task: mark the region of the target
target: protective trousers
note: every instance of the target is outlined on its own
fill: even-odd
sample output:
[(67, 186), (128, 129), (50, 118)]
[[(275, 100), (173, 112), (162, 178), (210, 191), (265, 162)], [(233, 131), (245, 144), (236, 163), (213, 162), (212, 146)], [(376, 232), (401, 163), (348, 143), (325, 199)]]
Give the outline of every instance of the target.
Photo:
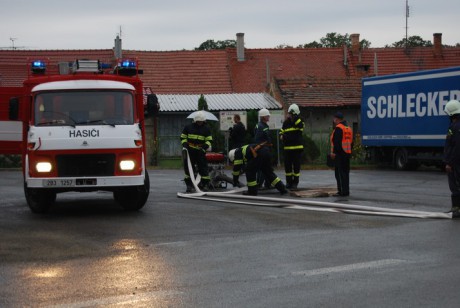
[(456, 217), (460, 216), (460, 167), (456, 166), (452, 166), (452, 171), (447, 173), (448, 177), (448, 181), (450, 192), (451, 190), (452, 211), (456, 216)]
[(285, 187), (280, 178), (275, 174), (273, 169), (271, 165), (271, 157), (268, 151), (261, 151), (257, 157), (249, 161), (247, 165), (246, 173), (246, 177), (248, 188), (249, 194), (253, 195), (257, 195), (258, 188), (257, 181), (257, 172), (260, 171), (265, 179), (269, 184), (277, 189), (281, 193), (286, 193)]
[(299, 182), (301, 162), (302, 150), (284, 150), (284, 163), (286, 179), (287, 188), (296, 188)]
[[(193, 167), (194, 172), (198, 171), (201, 177), (201, 181), (200, 186), (207, 187), (209, 184), (210, 180), (207, 160), (206, 159), (205, 153), (202, 149), (189, 148), (188, 153), (190, 157), (190, 160)], [(185, 157), (184, 162), (185, 182), (187, 186), (192, 185), (187, 163), (186, 156)]]
[(350, 162), (350, 155), (346, 154), (337, 154), (334, 160), (335, 162), (335, 176), (337, 184), (338, 194), (345, 196), (348, 196), (350, 192), (349, 189), (349, 184)]

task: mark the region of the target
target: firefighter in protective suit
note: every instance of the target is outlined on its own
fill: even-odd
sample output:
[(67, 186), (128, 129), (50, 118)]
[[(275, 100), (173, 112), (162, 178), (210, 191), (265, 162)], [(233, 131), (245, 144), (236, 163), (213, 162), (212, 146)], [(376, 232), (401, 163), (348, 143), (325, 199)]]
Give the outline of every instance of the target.
[[(185, 126), (180, 137), (183, 148), (187, 150), (191, 161), (192, 166), (196, 166), (201, 177), (201, 181), (199, 185), (202, 190), (207, 191), (209, 190), (209, 185), (210, 179), (207, 160), (205, 155), (206, 151), (211, 149), (212, 136), (209, 127), (205, 124), (206, 117), (203, 112), (199, 111), (196, 114), (191, 124)], [(184, 180), (186, 185), (186, 192), (193, 192), (194, 188), (190, 177), (186, 155), (184, 155), (184, 168), (185, 176)]]
[(284, 122), (281, 130), (280, 131), (280, 138), (283, 142), (284, 154), (284, 163), (286, 179), (286, 188), (291, 189), (297, 189), (300, 175), (301, 160), (303, 149), (303, 137), (304, 123), (300, 116), (300, 109), (296, 104), (292, 104), (288, 109), (288, 116)]
[[(271, 162), (272, 160), (271, 150), (272, 142), (270, 134), (269, 127), (268, 123), (271, 115), (268, 109), (263, 108), (258, 111), (259, 122), (256, 125), (254, 129), (254, 143), (259, 144), (264, 143), (264, 147), (261, 148), (260, 151), (264, 151), (264, 157)], [(263, 177), (261, 170), (258, 171), (257, 178), (258, 186), (266, 189), (270, 189), (271, 185), (269, 180)]]
[(243, 165), (247, 165), (245, 170), (248, 190), (242, 194), (256, 196), (258, 193), (257, 172), (260, 170), (266, 180), (270, 181), (271, 186), (275, 187), (281, 194), (287, 193), (284, 183), (281, 180), (274, 172), (271, 163), (269, 152), (264, 150), (264, 143), (259, 144), (251, 144), (231, 150), (228, 155), (229, 160), (233, 162), (234, 166), (232, 171), (233, 176), (234, 186), (238, 185), (239, 178)]
[(460, 218), (460, 102), (457, 100), (451, 100), (446, 105), (444, 111), (449, 115), (451, 122), (447, 133), (444, 151), (444, 159), (445, 167), (448, 177), (448, 182), (451, 193), (452, 206), (451, 210), (453, 218)]

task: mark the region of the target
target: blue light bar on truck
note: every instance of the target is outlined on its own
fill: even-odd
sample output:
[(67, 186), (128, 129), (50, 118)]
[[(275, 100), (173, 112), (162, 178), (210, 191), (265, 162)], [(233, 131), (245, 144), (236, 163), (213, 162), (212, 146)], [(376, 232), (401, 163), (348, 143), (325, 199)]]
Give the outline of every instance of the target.
[(123, 68), (137, 68), (137, 63), (133, 60), (124, 60), (122, 61), (120, 66)]
[(32, 73), (37, 74), (41, 74), (45, 73), (46, 69), (46, 64), (44, 61), (40, 60), (34, 60), (36, 61), (32, 61), (31, 65), (31, 69)]
[(115, 68), (115, 73), (125, 76), (134, 76), (138, 74), (142, 74), (143, 72), (142, 70), (138, 70), (138, 64), (136, 60), (130, 59), (121, 59), (123, 60), (119, 60), (117, 65)]

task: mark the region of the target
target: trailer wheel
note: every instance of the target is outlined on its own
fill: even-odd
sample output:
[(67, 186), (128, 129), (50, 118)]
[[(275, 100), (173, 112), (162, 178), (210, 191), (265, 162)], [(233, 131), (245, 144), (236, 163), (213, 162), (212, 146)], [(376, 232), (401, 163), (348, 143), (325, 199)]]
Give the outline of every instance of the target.
[(26, 183), (24, 183), (24, 188), (26, 200), (28, 205), (30, 209), (33, 213), (37, 213), (39, 214), (46, 213), (49, 209), (54, 203), (56, 199), (56, 193), (51, 191), (41, 189), (27, 188)]
[(401, 170), (416, 170), (419, 165), (417, 161), (413, 161), (409, 160), (408, 156), (408, 152), (405, 148), (401, 148), (396, 151), (394, 158), (395, 164), (396, 169)]
[(144, 185), (136, 187), (132, 187), (122, 188), (113, 192), (114, 198), (125, 210), (130, 211), (136, 211), (142, 208), (145, 204), (147, 200), (149, 195), (150, 188), (149, 175), (146, 169)]

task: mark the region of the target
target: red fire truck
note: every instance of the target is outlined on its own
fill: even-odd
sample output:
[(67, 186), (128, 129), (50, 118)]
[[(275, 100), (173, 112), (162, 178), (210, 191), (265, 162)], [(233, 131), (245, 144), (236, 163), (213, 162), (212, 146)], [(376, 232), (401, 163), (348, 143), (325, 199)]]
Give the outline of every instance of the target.
[(97, 60), (77, 60), (72, 63), (59, 63), (61, 74), (48, 74), (46, 61), (30, 61), (29, 66), (30, 74), (21, 87), (13, 88), (0, 88), (0, 154), (21, 154), (24, 180), (24, 190), (27, 203), (33, 213), (45, 213), (55, 201), (57, 193), (72, 191), (82, 192), (97, 191), (106, 191), (113, 192), (114, 199), (126, 210), (137, 210), (145, 206), (149, 193), (149, 177), (146, 168), (146, 151), (144, 113), (155, 112), (155, 97), (148, 97), (146, 109), (144, 106), (143, 84), (140, 78), (136, 60), (119, 60), (112, 70)]

